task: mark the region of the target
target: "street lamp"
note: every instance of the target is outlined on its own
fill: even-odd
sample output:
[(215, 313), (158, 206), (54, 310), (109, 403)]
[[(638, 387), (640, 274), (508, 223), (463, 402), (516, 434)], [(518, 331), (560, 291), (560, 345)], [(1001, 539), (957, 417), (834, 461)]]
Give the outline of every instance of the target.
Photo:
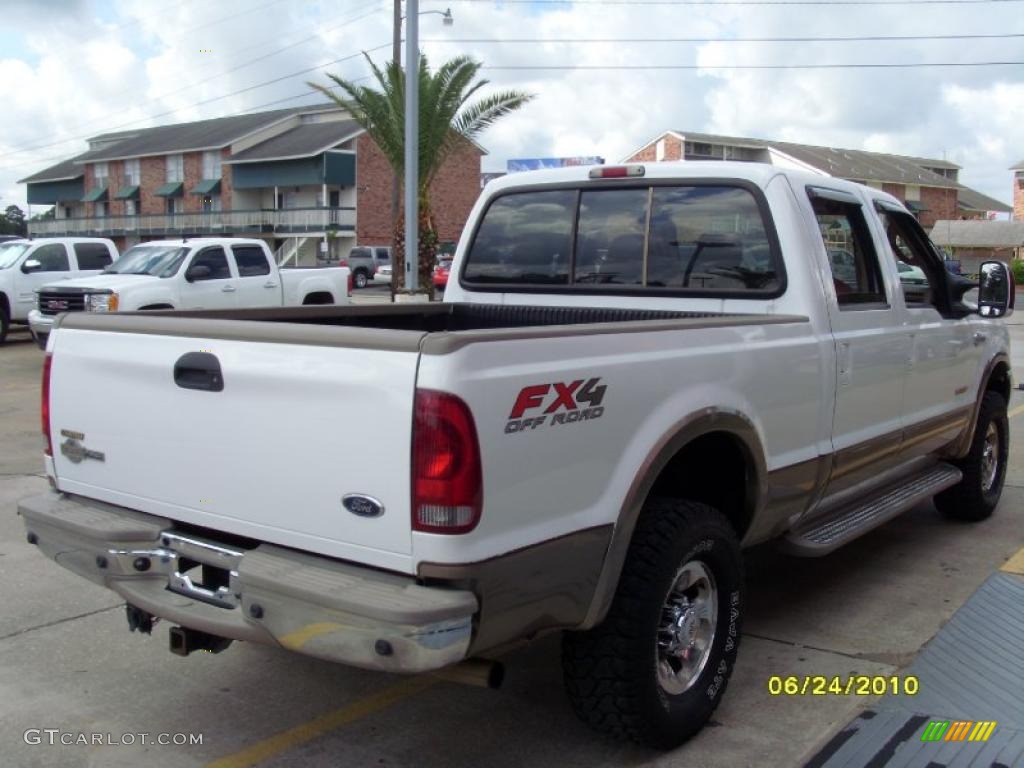
[[(419, 11), (418, 0), (407, 0), (407, 13), (403, 17), (400, 12), (400, 0), (395, 0), (394, 44), (393, 49), (394, 61), (398, 63), (398, 43), (401, 19), (407, 20), (405, 90), (405, 153), (404, 157), (405, 173), (405, 254), (406, 287), (410, 292), (418, 289), (418, 69), (419, 61), (418, 38), (418, 19), (420, 15), (436, 14), (441, 15), (445, 26), (452, 26), (454, 22), (450, 9)], [(397, 203), (397, 177), (393, 194), (393, 202)]]

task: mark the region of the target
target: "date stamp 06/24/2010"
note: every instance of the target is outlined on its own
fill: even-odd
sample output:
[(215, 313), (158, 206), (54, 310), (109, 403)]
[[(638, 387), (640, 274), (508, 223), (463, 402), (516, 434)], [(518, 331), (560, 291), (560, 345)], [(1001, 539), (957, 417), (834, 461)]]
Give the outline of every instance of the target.
[(770, 696), (878, 696), (887, 694), (913, 696), (918, 693), (920, 687), (918, 677), (911, 675), (857, 675), (843, 676), (802, 675), (798, 676), (770, 676), (767, 681), (767, 689)]

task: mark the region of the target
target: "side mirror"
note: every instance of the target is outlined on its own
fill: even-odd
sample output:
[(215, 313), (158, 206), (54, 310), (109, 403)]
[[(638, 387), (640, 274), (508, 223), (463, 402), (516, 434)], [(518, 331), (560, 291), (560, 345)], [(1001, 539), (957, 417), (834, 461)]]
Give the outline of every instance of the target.
[(1013, 281), (1007, 265), (1001, 262), (990, 261), (982, 263), (979, 274), (978, 305), (978, 314), (984, 317), (996, 318), (1006, 316), (1012, 310), (1014, 303), (1014, 290)]
[(42, 263), (36, 259), (28, 259), (22, 264), (21, 271), (26, 274), (41, 271), (43, 267)]
[(209, 279), (212, 274), (210, 267), (200, 264), (190, 266), (185, 275), (186, 282), (193, 282)]

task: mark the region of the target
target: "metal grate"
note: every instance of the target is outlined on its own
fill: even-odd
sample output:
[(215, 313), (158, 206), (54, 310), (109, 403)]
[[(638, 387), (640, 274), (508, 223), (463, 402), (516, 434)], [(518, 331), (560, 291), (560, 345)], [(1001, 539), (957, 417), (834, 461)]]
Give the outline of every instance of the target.
[(51, 316), (70, 311), (84, 311), (86, 295), (80, 292), (75, 293), (56, 291), (41, 291), (38, 295), (38, 309), (42, 314)]

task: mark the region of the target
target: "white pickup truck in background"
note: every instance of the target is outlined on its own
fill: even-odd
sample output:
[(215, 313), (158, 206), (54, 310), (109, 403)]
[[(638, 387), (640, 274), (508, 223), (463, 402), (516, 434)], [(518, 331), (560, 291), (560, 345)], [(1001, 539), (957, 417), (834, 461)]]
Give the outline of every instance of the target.
[(71, 311), (103, 312), (168, 309), (234, 309), (331, 304), (346, 305), (351, 289), (348, 269), (343, 267), (278, 268), (266, 243), (257, 239), (225, 238), (202, 238), (145, 242), (128, 249), (117, 262), (92, 277), (45, 285), (38, 289), (38, 306), (27, 315), (30, 329), (38, 344), (44, 348), (56, 315)]
[(10, 239), (0, 243), (0, 345), (5, 341), (11, 323), (26, 323), (31, 310), (35, 308), (37, 299), (36, 291), (44, 284), (97, 274), (118, 258), (118, 252), (112, 240), (96, 238), (59, 238), (29, 239)]
[[(854, 183), (755, 163), (690, 162), (566, 169), (513, 174), (486, 186), (463, 232), (443, 304), (172, 313), (64, 313), (50, 335), (43, 375), (44, 465), (54, 490), (19, 503), (30, 542), (63, 566), (123, 596), (131, 628), (149, 632), (158, 617), (169, 621), (172, 651), (222, 650), (233, 640), (251, 640), (369, 669), (415, 673), (457, 665), (464, 676), (494, 670), (493, 654), (551, 631), (563, 630), (563, 671), (572, 708), (590, 725), (658, 747), (673, 747), (699, 730), (721, 700), (736, 662), (745, 606), (742, 548), (773, 540), (798, 556), (822, 556), (930, 497), (942, 513), (964, 520), (986, 519), (998, 505), (1006, 471), (1011, 374), (1004, 317), (1012, 308), (1013, 285), (1006, 264), (983, 264), (980, 286), (948, 273), (916, 219), (892, 196)], [(928, 285), (904, 289), (896, 258), (920, 268)], [(976, 306), (962, 301), (977, 286)]]

